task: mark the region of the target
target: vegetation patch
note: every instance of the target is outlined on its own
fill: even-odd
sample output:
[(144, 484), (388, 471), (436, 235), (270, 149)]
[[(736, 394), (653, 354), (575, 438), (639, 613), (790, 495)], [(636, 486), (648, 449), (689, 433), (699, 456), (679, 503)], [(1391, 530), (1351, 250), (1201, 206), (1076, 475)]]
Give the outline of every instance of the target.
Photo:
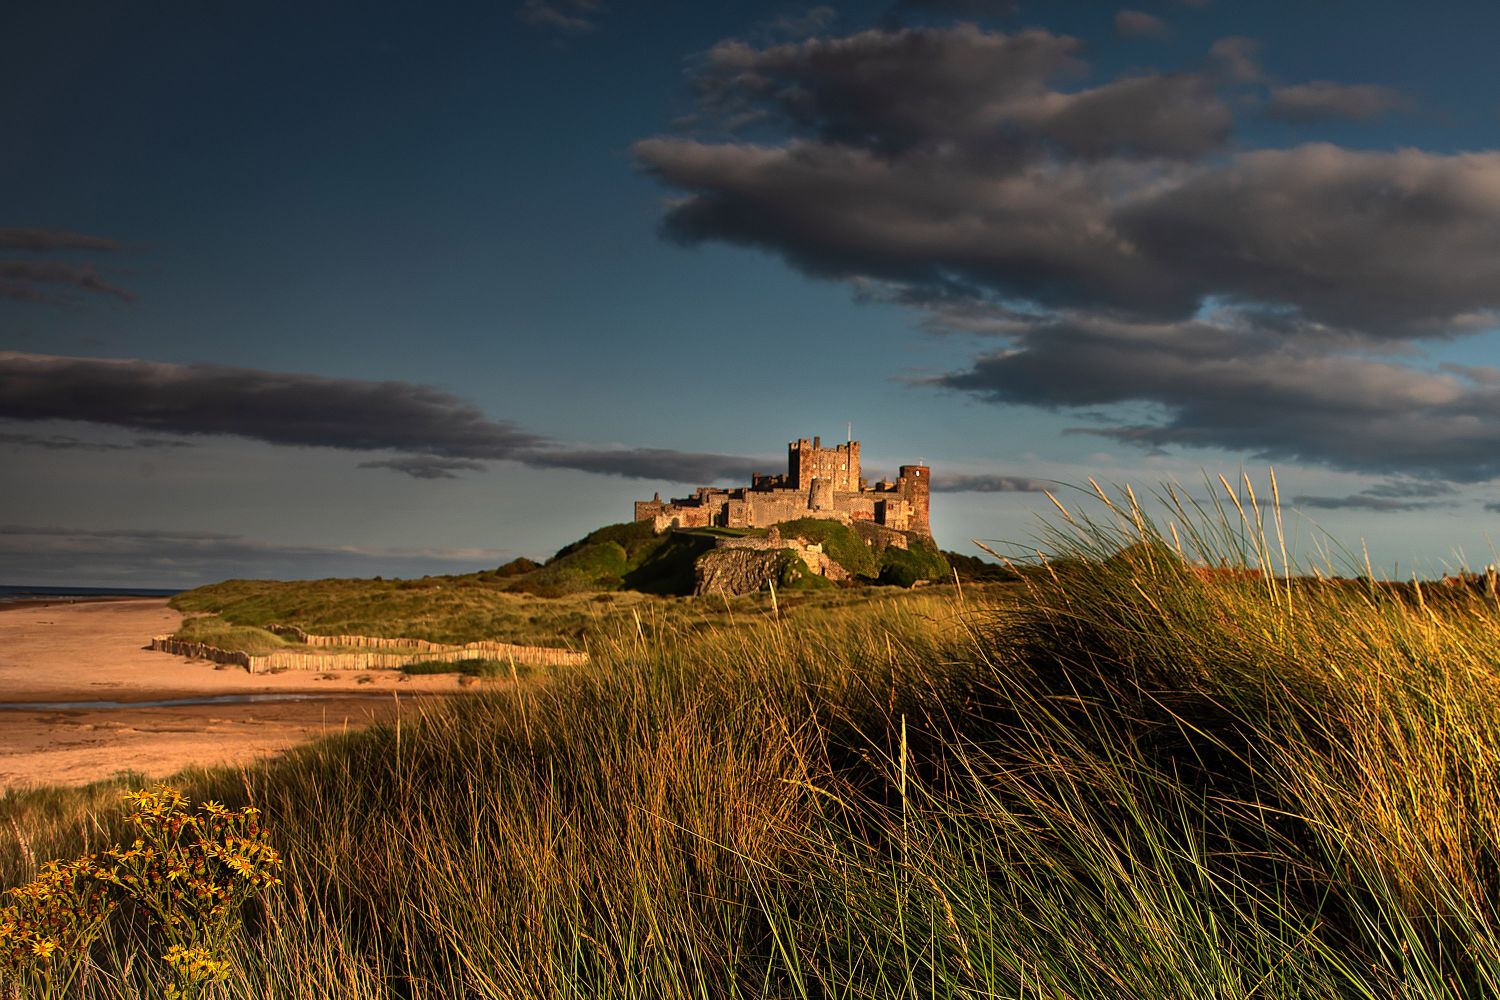
[(522, 576), (540, 568), (542, 564), (525, 557), (518, 557), (492, 571), (485, 573), (477, 574), (482, 578), (501, 580)]
[[(436, 660), (423, 660), (402, 664), (401, 671), (407, 675), (461, 674), (467, 676), (489, 678), (511, 675), (511, 665), (494, 659), (482, 658), (468, 658), (454, 661)], [(517, 664), (517, 671), (523, 673), (530, 669)]]
[[(768, 595), (746, 595), (738, 598), (676, 596), (664, 583), (665, 594), (655, 595), (627, 589), (605, 593), (611, 600), (602, 603), (598, 591), (547, 598), (516, 592), (479, 574), (402, 580), (340, 579), (305, 581), (231, 580), (185, 592), (172, 599), (172, 607), (191, 613), (209, 612), (233, 626), (254, 626), (259, 636), (280, 644), (265, 651), (302, 648), (263, 630), (269, 624), (295, 625), (313, 633), (417, 638), (446, 643), (496, 640), (528, 645), (574, 648), (608, 641), (625, 629), (652, 638), (734, 627), (772, 614)], [(886, 599), (877, 591), (843, 588), (777, 607), (782, 614), (815, 615)], [(659, 553), (662, 574), (690, 572), (697, 544), (692, 533), (672, 533)], [(993, 587), (994, 598), (1005, 600), (1015, 586)], [(646, 579), (639, 586), (655, 586)]]
[(941, 553), (949, 566), (963, 582), (1012, 582), (1022, 580), (1022, 572), (1012, 567), (985, 560), (975, 556), (945, 550)]
[(511, 590), (543, 597), (559, 597), (586, 592), (617, 589), (630, 568), (627, 551), (619, 542), (608, 540), (588, 543), (567, 549), (541, 568), (516, 580), (512, 585)]
[[(1216, 521), (1178, 507), (1165, 538), (1141, 509), (1102, 497), (1093, 520), (1074, 510), (1045, 545), (1057, 564), (1010, 587), (806, 591), (684, 602), (619, 593), (591, 641), (588, 667), (430, 707), (396, 725), (339, 735), (243, 773), (226, 770), (184, 778), (196, 795), (257, 804), (271, 818), (287, 881), (233, 951), (243, 978), (216, 986), (227, 996), (792, 997), (1359, 998), (1500, 996), (1500, 666), (1500, 610), (1485, 592), (1462, 588), (1438, 602), (1423, 587), (1287, 577), (1279, 542), (1249, 503)], [(1, 800), (0, 880), (22, 886), (36, 875), (35, 858), (76, 856), (88, 838), (114, 835), (122, 819), (90, 790), (16, 793)], [(102, 975), (76, 991), (89, 998), (119, 995)], [(101, 937), (98, 954), (123, 954), (126, 946)]]
[(716, 537), (732, 537), (721, 531), (693, 531), (671, 531), (663, 536), (661, 544), (649, 552), (645, 558), (624, 577), (624, 584), (631, 589), (648, 593), (685, 595), (693, 593), (695, 582), (695, 565), (698, 558), (715, 547)]
[(874, 553), (853, 529), (839, 521), (813, 518), (804, 518), (783, 523), (778, 527), (783, 537), (794, 537), (810, 543), (821, 544), (825, 553), (853, 576), (874, 580), (878, 573), (878, 565)]
[(558, 551), (549, 564), (566, 558), (576, 552), (591, 546), (611, 543), (619, 546), (623, 551), (626, 562), (631, 565), (637, 565), (647, 557), (652, 550), (663, 543), (665, 536), (656, 534), (650, 522), (633, 521), (608, 525), (591, 532), (582, 539), (564, 547)]
[(904, 549), (889, 545), (880, 556), (878, 583), (912, 588), (919, 582), (934, 582), (948, 579), (950, 572), (950, 567), (943, 553), (933, 544), (925, 539), (915, 537), (910, 540), (908, 548)]
[(222, 649), (257, 654), (306, 649), (302, 644), (253, 625), (237, 625), (229, 623), (218, 615), (206, 614), (186, 618), (173, 637), (181, 641), (202, 643)]

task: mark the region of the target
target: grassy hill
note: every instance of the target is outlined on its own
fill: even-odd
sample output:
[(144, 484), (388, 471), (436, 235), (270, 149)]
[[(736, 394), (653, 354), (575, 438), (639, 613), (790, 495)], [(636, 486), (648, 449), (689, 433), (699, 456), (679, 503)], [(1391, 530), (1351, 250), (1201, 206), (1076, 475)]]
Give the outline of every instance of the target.
[[(1056, 541), (1069, 572), (1037, 575), (999, 606), (951, 591), (865, 588), (858, 603), (803, 606), (803, 615), (738, 617), (734, 628), (639, 630), (628, 620), (593, 646), (593, 663), (483, 695), (461, 696), (390, 725), (329, 739), (244, 772), (194, 772), (179, 779), (192, 796), (258, 805), (287, 864), (284, 881), (234, 941), (228, 997), (838, 997), (1440, 998), (1500, 996), (1500, 665), (1500, 611), (1486, 595), (1463, 590), (1440, 602), (1378, 586), (1280, 578), (1255, 524), (1181, 534), (1204, 548), (1195, 558), (1229, 571), (1201, 572), (1156, 536), (1148, 521), (1126, 518)], [(122, 830), (107, 787), (0, 797), (0, 882), (30, 879), (40, 858), (68, 856)], [(118, 980), (127, 955), (138, 981), (152, 952), (126, 935), (95, 950), (105, 969), (77, 987), (89, 999), (151, 992)]]
[[(686, 598), (694, 588), (694, 562), (723, 535), (765, 534), (765, 530), (702, 529), (654, 534), (648, 524), (637, 522), (605, 526), (568, 545), (541, 565), (521, 558), (494, 570), (464, 575), (400, 579), (285, 581), (232, 580), (190, 590), (172, 599), (174, 608), (203, 617), (188, 619), (178, 637), (256, 653), (286, 648), (288, 642), (263, 630), (268, 624), (294, 624), (316, 633), (409, 637), (456, 643), (491, 638), (531, 645), (571, 646), (641, 615), (673, 627), (722, 622), (735, 611), (753, 613), (767, 601), (694, 602)], [(919, 579), (949, 580), (948, 564), (928, 540), (915, 539), (910, 550), (870, 548), (851, 528), (834, 521), (807, 519), (780, 526), (785, 535), (823, 544), (826, 551), (864, 582), (910, 586)], [(859, 595), (825, 595), (814, 603), (820, 607), (864, 600)], [(786, 581), (792, 593), (825, 581), (793, 576)]]
[[(550, 598), (510, 588), (483, 573), (404, 580), (335, 579), (300, 581), (230, 580), (185, 592), (172, 599), (172, 606), (190, 614), (179, 634), (182, 638), (258, 653), (288, 648), (288, 641), (264, 630), (270, 624), (296, 625), (314, 633), (409, 637), (451, 643), (493, 639), (524, 644), (575, 648), (638, 626), (646, 637), (704, 631), (771, 614), (771, 596), (765, 593), (728, 598), (695, 598), (633, 590), (583, 591)], [(884, 597), (899, 600), (902, 594), (882, 589), (836, 589), (785, 591), (777, 594), (777, 607), (784, 616), (815, 614)], [(656, 564), (648, 561), (636, 570), (644, 588), (655, 584), (649, 574), (682, 572), (682, 561), (673, 557)]]

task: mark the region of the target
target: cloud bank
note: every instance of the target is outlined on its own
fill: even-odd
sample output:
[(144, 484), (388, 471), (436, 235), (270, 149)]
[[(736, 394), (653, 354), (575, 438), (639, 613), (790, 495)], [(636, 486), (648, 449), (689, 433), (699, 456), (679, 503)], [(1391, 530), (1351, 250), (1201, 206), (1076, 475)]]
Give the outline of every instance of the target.
[[(43, 304), (63, 304), (72, 300), (71, 292), (82, 292), (112, 297), (125, 302), (133, 302), (137, 299), (134, 293), (100, 276), (93, 263), (31, 257), (27, 258), (0, 259), (0, 298)], [(60, 230), (9, 227), (0, 229), (0, 251), (13, 251), (41, 255), (70, 251), (118, 251), (124, 249), (121, 243), (108, 238)]]
[(1271, 117), (1302, 124), (1341, 119), (1359, 121), (1373, 119), (1410, 105), (1409, 99), (1393, 88), (1376, 85), (1348, 85), (1325, 81), (1313, 81), (1308, 83), (1273, 88), (1266, 111)]
[[(371, 458), (360, 467), (392, 470), (423, 479), (449, 479), (493, 461), (513, 461), (537, 468), (571, 469), (598, 474), (699, 484), (726, 479), (748, 479), (752, 472), (765, 470), (765, 461), (735, 456), (656, 449), (594, 449), (566, 447), (508, 421), (491, 419), (472, 403), (438, 388), (401, 381), (374, 381), (228, 367), (0, 352), (0, 421), (78, 421), (140, 432), (186, 436), (224, 435), (284, 446), (326, 447), (357, 452), (399, 452), (396, 457)], [(0, 443), (57, 449), (125, 447), (66, 437), (6, 432)], [(141, 439), (134, 447), (156, 447), (158, 439)]]
[(1041, 493), (1056, 488), (1056, 483), (1023, 476), (979, 474), (939, 474), (932, 476), (930, 484), (933, 491), (956, 493), (964, 492), (987, 493)]
[[(1478, 482), (1500, 475), (1500, 370), (1422, 365), (1421, 345), (1495, 328), (1500, 314), (1500, 152), (1358, 151), (1319, 141), (1283, 149), (1246, 149), (1234, 144), (1234, 107), (1260, 105), (1289, 121), (1367, 120), (1407, 105), (1391, 88), (1320, 81), (1267, 87), (1253, 38), (1220, 38), (1194, 67), (1093, 80), (1077, 39), (1036, 29), (1005, 33), (970, 24), (883, 28), (763, 47), (731, 39), (706, 52), (693, 84), (706, 113), (780, 132), (771, 142), (654, 136), (633, 147), (639, 166), (676, 194), (662, 220), (663, 235), (687, 246), (719, 242), (762, 249), (812, 277), (848, 282), (861, 294), (914, 305), (934, 324), (987, 337), (970, 366), (927, 383), (997, 403), (1079, 411), (1086, 432), (1145, 447), (1213, 447), (1364, 471)], [(1151, 420), (1089, 422), (1099, 408), (1155, 414)], [(1120, 30), (1145, 33), (1145, 20), (1126, 17)]]
[(517, 554), (509, 551), (469, 548), (394, 549), (273, 543), (217, 532), (125, 528), (111, 529), (77, 529), (49, 526), (0, 525), (0, 556), (15, 577), (31, 584), (161, 586), (195, 586), (234, 574), (290, 579), (332, 575), (367, 576), (378, 574), (405, 576), (468, 572), (500, 564)]

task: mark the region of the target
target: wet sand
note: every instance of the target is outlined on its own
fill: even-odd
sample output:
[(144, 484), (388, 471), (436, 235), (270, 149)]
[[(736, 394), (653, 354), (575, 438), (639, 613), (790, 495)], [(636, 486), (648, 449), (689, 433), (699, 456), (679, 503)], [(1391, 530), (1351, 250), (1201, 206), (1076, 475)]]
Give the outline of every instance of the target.
[[(243, 670), (146, 650), (151, 635), (174, 631), (182, 618), (161, 599), (37, 601), (0, 605), (0, 743), (0, 789), (48, 784), (82, 784), (126, 769), (162, 778), (186, 766), (244, 765), (317, 736), (419, 710), (414, 698), (460, 691), (462, 683), (452, 674), (408, 678), (396, 671), (289, 672), (252, 675)], [(243, 695), (316, 696), (308, 699), (160, 706), (148, 702)], [(113, 707), (48, 707), (48, 703), (95, 703), (124, 703)]]

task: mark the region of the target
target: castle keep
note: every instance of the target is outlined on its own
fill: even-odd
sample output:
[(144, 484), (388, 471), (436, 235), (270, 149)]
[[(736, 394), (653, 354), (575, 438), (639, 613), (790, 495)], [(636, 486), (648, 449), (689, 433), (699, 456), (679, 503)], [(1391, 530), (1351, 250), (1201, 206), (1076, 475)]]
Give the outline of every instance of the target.
[(672, 527), (763, 527), (801, 518), (822, 518), (847, 522), (862, 521), (929, 536), (930, 468), (920, 465), (902, 465), (895, 481), (882, 480), (871, 486), (860, 475), (860, 442), (854, 441), (824, 449), (818, 436), (810, 441), (801, 439), (788, 445), (788, 472), (775, 475), (753, 475), (751, 486), (726, 489), (700, 486), (687, 498), (664, 501), (659, 496), (634, 504), (634, 521), (651, 521), (657, 533)]

